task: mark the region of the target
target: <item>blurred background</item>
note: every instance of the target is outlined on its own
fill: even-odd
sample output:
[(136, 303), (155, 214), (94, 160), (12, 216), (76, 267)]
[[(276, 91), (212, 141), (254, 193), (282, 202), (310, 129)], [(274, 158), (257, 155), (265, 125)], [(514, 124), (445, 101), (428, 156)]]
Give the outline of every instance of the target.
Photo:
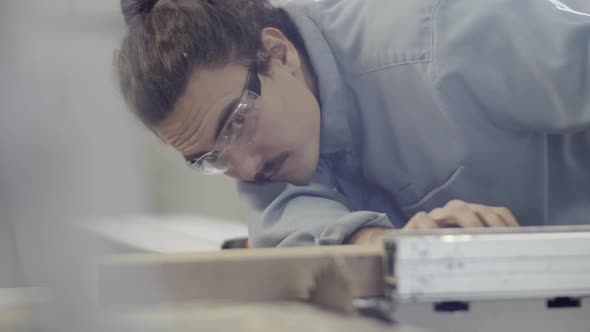
[[(80, 222), (101, 223), (105, 221), (124, 224), (128, 221), (170, 222), (182, 225), (184, 234), (191, 223), (224, 221), (236, 226), (223, 236), (246, 231), (232, 180), (221, 177), (199, 176), (185, 167), (182, 158), (152, 135), (128, 112), (119, 92), (113, 64), (113, 51), (119, 47), (125, 29), (118, 0), (66, 0), (44, 1), (23, 0), (14, 2), (2, 1), (0, 5), (0, 288), (38, 286), (50, 283), (62, 283), (77, 271), (76, 262), (85, 260), (79, 256), (85, 247), (76, 247), (76, 241), (83, 242), (67, 225)], [(144, 236), (157, 238), (159, 230)], [(69, 270), (59, 264), (73, 264)]]
[[(186, 168), (181, 157), (161, 142), (128, 112), (120, 94), (113, 64), (113, 53), (119, 46), (125, 31), (119, 0), (0, 1), (0, 331), (20, 316), (4, 314), (31, 301), (31, 296), (23, 297), (19, 289), (43, 288), (51, 290), (51, 308), (57, 319), (42, 331), (90, 331), (93, 317), (92, 279), (87, 271), (95, 258), (106, 254), (133, 251), (149, 252), (188, 251), (199, 249), (216, 249), (224, 238), (247, 234), (233, 181), (222, 177), (202, 177)], [(73, 225), (88, 225), (98, 236), (91, 236)]]

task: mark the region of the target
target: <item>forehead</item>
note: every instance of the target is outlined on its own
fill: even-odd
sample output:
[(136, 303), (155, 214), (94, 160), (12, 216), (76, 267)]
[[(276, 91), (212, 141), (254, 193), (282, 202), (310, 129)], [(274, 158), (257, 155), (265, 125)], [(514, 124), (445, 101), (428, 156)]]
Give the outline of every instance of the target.
[(226, 66), (209, 68), (210, 67), (203, 67), (195, 68), (192, 72), (187, 83), (186, 89), (179, 99), (179, 104), (189, 101), (205, 102), (223, 95), (232, 90), (236, 89), (241, 90), (247, 68), (237, 64), (231, 64)]
[(165, 141), (173, 145), (171, 141), (185, 131), (195, 131), (195, 127), (214, 127), (214, 122), (228, 102), (240, 95), (243, 87), (247, 71), (246, 67), (236, 64), (232, 64), (222, 67), (206, 68), (200, 67), (193, 70), (188, 80), (185, 90), (178, 100), (169, 116), (157, 126), (156, 130)]

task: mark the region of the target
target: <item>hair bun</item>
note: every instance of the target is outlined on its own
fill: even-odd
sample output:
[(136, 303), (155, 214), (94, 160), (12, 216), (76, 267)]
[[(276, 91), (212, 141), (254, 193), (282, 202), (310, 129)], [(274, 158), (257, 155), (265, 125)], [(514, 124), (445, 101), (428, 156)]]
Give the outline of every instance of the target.
[(125, 19), (125, 22), (128, 23), (131, 19), (137, 15), (145, 13), (149, 13), (159, 0), (121, 0), (121, 9)]

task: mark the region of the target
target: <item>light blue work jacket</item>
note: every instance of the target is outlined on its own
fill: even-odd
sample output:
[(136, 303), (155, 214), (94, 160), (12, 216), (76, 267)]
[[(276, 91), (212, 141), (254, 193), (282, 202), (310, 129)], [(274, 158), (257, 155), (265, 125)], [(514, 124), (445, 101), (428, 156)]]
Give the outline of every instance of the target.
[(339, 244), (361, 227), (402, 227), (415, 213), (440, 207), (455, 199), (487, 205), (509, 207), (522, 225), (553, 225), (590, 223), (590, 14), (590, 4), (585, 8), (570, 8), (554, 0), (296, 0), (284, 6), (302, 34), (318, 79), (322, 119), (320, 161), (312, 182), (307, 187), (278, 183), (239, 183), (240, 194), (252, 212), (249, 229), (252, 244), (256, 247)]

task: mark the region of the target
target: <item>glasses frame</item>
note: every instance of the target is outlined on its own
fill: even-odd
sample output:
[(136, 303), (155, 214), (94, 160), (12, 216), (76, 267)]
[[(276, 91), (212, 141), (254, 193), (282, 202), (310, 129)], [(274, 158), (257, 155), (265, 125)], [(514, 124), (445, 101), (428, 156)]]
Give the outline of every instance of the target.
[[(202, 174), (209, 175), (219, 175), (224, 173), (228, 170), (227, 161), (223, 167), (211, 166), (212, 162), (207, 160), (213, 157), (216, 161), (223, 158), (222, 157), (224, 153), (234, 142), (236, 135), (226, 139), (223, 135), (236, 118), (244, 113), (244, 109), (250, 102), (249, 98), (253, 95), (256, 102), (261, 96), (261, 84), (257, 69), (255, 65), (249, 67), (246, 79), (239, 102), (224, 124), (220, 133), (216, 139), (216, 143), (214, 149), (195, 159), (190, 160), (186, 160), (187, 166), (196, 171)], [(205, 163), (207, 163), (214, 169), (206, 169)], [(220, 145), (224, 148), (219, 149)]]

